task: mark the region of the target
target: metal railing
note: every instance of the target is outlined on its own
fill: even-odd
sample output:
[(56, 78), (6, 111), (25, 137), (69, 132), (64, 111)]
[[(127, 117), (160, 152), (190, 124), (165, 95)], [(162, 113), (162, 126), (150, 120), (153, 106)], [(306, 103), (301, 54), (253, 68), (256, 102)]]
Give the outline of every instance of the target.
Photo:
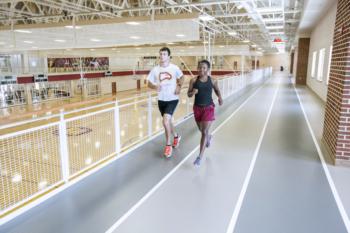
[[(161, 120), (157, 105), (157, 97), (149, 93), (126, 103), (111, 102), (89, 108), (65, 112), (40, 119), (32, 120), (0, 127), (2, 131), (9, 128), (14, 130), (0, 136), (0, 215), (3, 215), (41, 195), (46, 195), (57, 187), (68, 184), (77, 177), (101, 163), (109, 160), (135, 145), (162, 131)], [(218, 81), (223, 98), (227, 98), (250, 84), (264, 81), (271, 73), (271, 69), (267, 68), (246, 73), (242, 76), (229, 76)], [(192, 100), (187, 97), (185, 90), (180, 93), (180, 100), (173, 119), (178, 122), (192, 114)]]

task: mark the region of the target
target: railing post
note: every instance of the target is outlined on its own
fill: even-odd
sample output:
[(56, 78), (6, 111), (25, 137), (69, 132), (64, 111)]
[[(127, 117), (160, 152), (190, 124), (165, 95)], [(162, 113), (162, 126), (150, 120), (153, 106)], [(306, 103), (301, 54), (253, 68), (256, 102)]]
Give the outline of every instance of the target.
[(114, 112), (115, 136), (115, 149), (116, 153), (120, 153), (121, 149), (120, 131), (120, 109), (118, 103), (118, 102), (116, 99), (115, 105)]
[(190, 113), (190, 99), (187, 95), (186, 93), (186, 111), (187, 117)]
[(68, 142), (67, 137), (66, 122), (64, 118), (64, 111), (62, 110), (60, 110), (60, 114), (59, 131), (59, 145), (60, 151), (61, 165), (62, 179), (63, 179), (65, 183), (67, 183), (69, 179), (69, 167)]
[(150, 91), (148, 94), (148, 109), (147, 107), (148, 115), (148, 136), (151, 136), (152, 134), (152, 96)]

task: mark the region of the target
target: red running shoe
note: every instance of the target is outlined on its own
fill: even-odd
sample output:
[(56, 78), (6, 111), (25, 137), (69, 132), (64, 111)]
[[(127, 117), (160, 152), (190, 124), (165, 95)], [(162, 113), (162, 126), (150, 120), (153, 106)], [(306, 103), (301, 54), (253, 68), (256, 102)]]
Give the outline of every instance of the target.
[(170, 158), (172, 155), (172, 146), (170, 145), (166, 145), (168, 146), (165, 146), (164, 152), (164, 156), (167, 158)]
[(182, 136), (178, 135), (175, 137), (174, 138), (172, 147), (175, 148), (177, 148), (178, 147), (180, 143), (181, 137)]

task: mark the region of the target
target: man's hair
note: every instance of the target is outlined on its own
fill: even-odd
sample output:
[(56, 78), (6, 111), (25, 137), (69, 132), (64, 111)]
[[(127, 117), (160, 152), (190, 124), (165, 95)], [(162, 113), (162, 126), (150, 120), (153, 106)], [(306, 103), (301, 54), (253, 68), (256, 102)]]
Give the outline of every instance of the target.
[(166, 51), (168, 52), (168, 56), (170, 56), (171, 53), (169, 48), (167, 47), (162, 47), (159, 51), (159, 52)]
[(201, 64), (206, 64), (209, 70), (210, 68), (210, 62), (209, 61), (204, 59), (205, 60), (201, 60), (198, 64), (198, 66)]

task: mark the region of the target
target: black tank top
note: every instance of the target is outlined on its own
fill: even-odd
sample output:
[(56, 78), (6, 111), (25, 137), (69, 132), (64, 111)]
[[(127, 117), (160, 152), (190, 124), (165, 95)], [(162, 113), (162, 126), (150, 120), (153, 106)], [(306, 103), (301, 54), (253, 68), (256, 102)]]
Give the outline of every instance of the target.
[(198, 89), (198, 93), (195, 95), (195, 99), (194, 104), (198, 106), (208, 106), (213, 104), (212, 94), (213, 84), (210, 76), (208, 76), (208, 78), (206, 82), (201, 82), (198, 76), (192, 87)]

